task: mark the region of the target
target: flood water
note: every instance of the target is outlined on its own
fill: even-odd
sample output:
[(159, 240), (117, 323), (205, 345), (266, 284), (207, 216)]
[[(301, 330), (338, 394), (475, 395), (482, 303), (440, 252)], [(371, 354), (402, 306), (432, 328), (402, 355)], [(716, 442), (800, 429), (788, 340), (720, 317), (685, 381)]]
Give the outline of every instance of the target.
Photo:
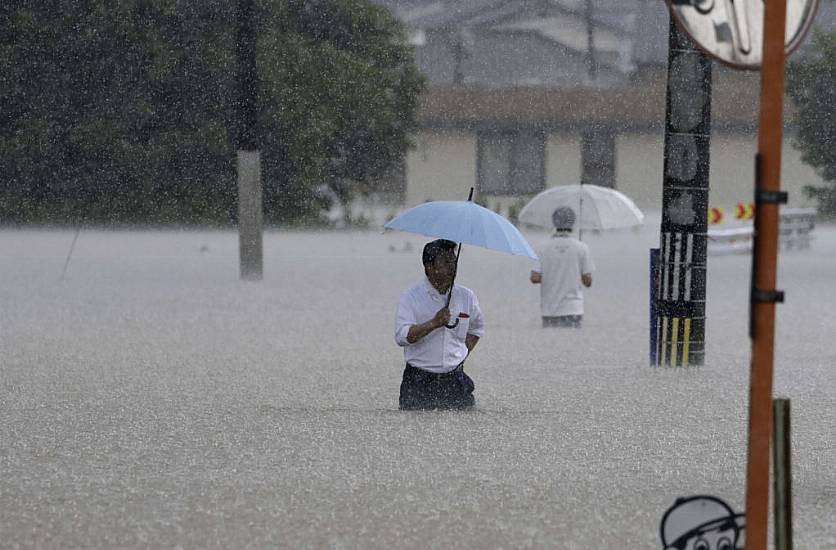
[[(397, 397), (403, 360), (392, 334), (398, 293), (423, 277), (419, 253), (426, 238), (401, 233), (268, 231), (264, 244), (264, 281), (256, 283), (238, 280), (238, 236), (234, 231), (82, 231), (61, 278), (74, 233), (70, 230), (1, 230), (0, 239), (0, 547), (341, 548), (661, 548), (658, 523), (677, 496), (715, 494), (744, 512), (750, 342), (747, 334), (750, 255), (709, 256), (706, 365), (687, 368), (648, 368), (648, 249), (658, 241), (658, 221), (638, 231), (585, 236), (597, 265), (581, 331), (540, 329), (538, 288), (528, 282), (531, 261), (471, 247), (463, 249), (458, 282), (476, 291), (486, 320), (486, 334), (465, 367), (476, 383), (477, 408), (467, 412), (398, 412)], [(777, 306), (774, 394), (792, 399), (794, 541), (798, 548), (836, 548), (836, 327), (836, 226), (818, 226), (811, 249), (781, 254), (778, 286), (786, 292), (786, 303)], [(528, 233), (533, 245), (547, 236)]]

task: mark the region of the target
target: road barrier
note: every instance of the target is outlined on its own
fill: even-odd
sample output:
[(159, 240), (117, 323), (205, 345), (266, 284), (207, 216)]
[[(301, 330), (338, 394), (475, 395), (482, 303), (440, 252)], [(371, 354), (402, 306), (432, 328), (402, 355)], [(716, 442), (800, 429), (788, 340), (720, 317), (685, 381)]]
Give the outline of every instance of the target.
[[(735, 209), (735, 222), (711, 224), (707, 232), (708, 238), (708, 253), (714, 255), (751, 253), (752, 247), (754, 230), (749, 205), (740, 204)], [(782, 208), (779, 215), (779, 244), (782, 250), (801, 250), (809, 248), (813, 237), (812, 233), (815, 227), (816, 213), (815, 208)]]
[(816, 210), (812, 208), (785, 208), (780, 211), (779, 240), (782, 248), (793, 249), (791, 248), (805, 249), (809, 248), (816, 220)]

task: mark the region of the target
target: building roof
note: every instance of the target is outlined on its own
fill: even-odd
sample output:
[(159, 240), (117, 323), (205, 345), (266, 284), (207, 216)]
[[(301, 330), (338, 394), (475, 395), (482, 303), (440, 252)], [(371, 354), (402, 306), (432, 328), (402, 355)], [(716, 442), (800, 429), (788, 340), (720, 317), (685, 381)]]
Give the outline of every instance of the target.
[[(664, 0), (375, 0), (390, 9), (413, 30), (444, 30), (488, 28), (495, 32), (530, 32), (570, 52), (583, 56), (587, 50), (586, 26), (590, 12), (584, 11), (591, 5), (595, 48), (602, 53), (620, 53), (621, 63), (617, 65), (625, 71), (624, 83), (616, 86), (591, 88), (584, 82), (569, 86), (492, 88), (488, 86), (431, 86), (422, 99), (419, 121), (426, 127), (508, 126), (527, 124), (549, 127), (572, 127), (599, 124), (621, 125), (629, 127), (661, 127), (664, 120), (666, 73), (670, 16)], [(733, 70), (715, 62), (713, 73), (712, 124), (715, 128), (756, 129), (759, 103), (759, 73)], [(836, 0), (821, 0), (813, 27), (828, 32), (836, 30)], [(791, 125), (795, 107), (785, 98), (785, 123)]]
[[(629, 62), (624, 65), (633, 68), (648, 64), (666, 65), (669, 17), (667, 4), (662, 0), (373, 0), (378, 4), (388, 8), (411, 29), (424, 31), (470, 27), (489, 26), (496, 30), (527, 30), (579, 51), (586, 50), (585, 30), (587, 5), (591, 6), (590, 13), (594, 28), (595, 47), (603, 50), (628, 49)], [(820, 0), (813, 28), (829, 32), (836, 30), (836, 0)]]
[[(610, 58), (615, 60), (615, 66), (623, 72), (631, 71), (629, 50), (631, 46), (634, 18), (631, 6), (643, 0), (622, 0), (618, 3), (599, 0), (545, 0), (378, 0), (379, 4), (386, 6), (418, 36), (422, 37), (416, 45), (421, 45), (428, 32), (455, 32), (480, 30), (498, 33), (527, 33), (581, 54), (586, 54), (589, 43), (587, 29), (591, 20), (593, 51), (601, 53), (597, 62), (611, 64)], [(605, 54), (615, 54), (608, 59)]]
[[(485, 89), (461, 87), (431, 88), (422, 96), (419, 121), (423, 127), (441, 128), (506, 127), (529, 126), (578, 129), (584, 127), (604, 125), (636, 129), (662, 127), (665, 113), (666, 70), (660, 69), (649, 72), (622, 88), (594, 89), (580, 87), (568, 88), (535, 88)], [(760, 89), (758, 73), (738, 71), (714, 65), (712, 88), (712, 127), (740, 131), (752, 131), (757, 127)], [(785, 98), (785, 123), (790, 126), (795, 107)]]

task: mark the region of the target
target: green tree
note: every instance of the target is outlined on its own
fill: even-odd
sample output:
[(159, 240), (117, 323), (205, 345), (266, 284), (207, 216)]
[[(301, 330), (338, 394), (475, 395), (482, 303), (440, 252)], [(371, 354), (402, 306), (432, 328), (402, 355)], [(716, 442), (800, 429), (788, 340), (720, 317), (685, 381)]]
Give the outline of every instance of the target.
[(228, 84), (222, 70), (234, 61), (230, 54), (220, 59), (212, 54), (232, 49), (231, 39), (220, 40), (227, 31), (216, 17), (221, 5), (153, 2), (59, 1), (43, 2), (10, 1), (2, 6), (2, 77), (3, 118), (0, 127), (0, 161), (2, 185), (0, 212), (4, 220), (24, 221), (165, 222), (197, 220), (223, 221), (235, 200), (228, 134)]
[(320, 185), (329, 185), (345, 203), (356, 193), (367, 193), (377, 189), (386, 173), (402, 158), (409, 145), (409, 133), (414, 129), (418, 98), (425, 81), (416, 68), (402, 27), (387, 10), (360, 0), (290, 0), (286, 2), (263, 2), (258, 64), (262, 81), (262, 118), (265, 158), (265, 187), (265, 202), (283, 205), (269, 210), (280, 212), (289, 204), (300, 211), (313, 202), (310, 195)]
[(826, 183), (820, 186), (806, 185), (804, 191), (809, 197), (817, 199), (819, 214), (836, 219), (836, 34), (817, 31), (813, 35), (812, 46), (799, 57), (788, 64), (787, 92), (797, 109), (795, 118), (798, 129), (794, 141), (795, 146), (801, 151), (803, 161), (813, 167)]
[[(0, 8), (0, 221), (200, 223), (225, 223), (235, 215), (235, 182), (234, 145), (235, 3), (224, 0), (42, 1), (10, 0)], [(272, 222), (289, 223), (313, 216), (323, 205), (314, 190), (323, 183), (329, 183), (344, 199), (379, 185), (379, 177), (405, 154), (423, 81), (414, 67), (404, 31), (389, 13), (362, 0), (296, 1), (258, 0), (258, 55), (261, 147), (264, 161), (265, 217)]]

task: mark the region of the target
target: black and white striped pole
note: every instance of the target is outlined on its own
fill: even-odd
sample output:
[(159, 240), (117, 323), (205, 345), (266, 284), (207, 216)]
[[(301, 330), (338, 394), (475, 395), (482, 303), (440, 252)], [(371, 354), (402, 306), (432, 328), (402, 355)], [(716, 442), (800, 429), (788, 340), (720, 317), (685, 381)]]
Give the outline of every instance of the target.
[(669, 27), (669, 48), (664, 148), (662, 215), (657, 272), (654, 277), (656, 322), (655, 331), (656, 352), (652, 355), (656, 365), (675, 366), (702, 365), (705, 357), (705, 307), (706, 291), (707, 223), (709, 187), (712, 61), (671, 21)]

